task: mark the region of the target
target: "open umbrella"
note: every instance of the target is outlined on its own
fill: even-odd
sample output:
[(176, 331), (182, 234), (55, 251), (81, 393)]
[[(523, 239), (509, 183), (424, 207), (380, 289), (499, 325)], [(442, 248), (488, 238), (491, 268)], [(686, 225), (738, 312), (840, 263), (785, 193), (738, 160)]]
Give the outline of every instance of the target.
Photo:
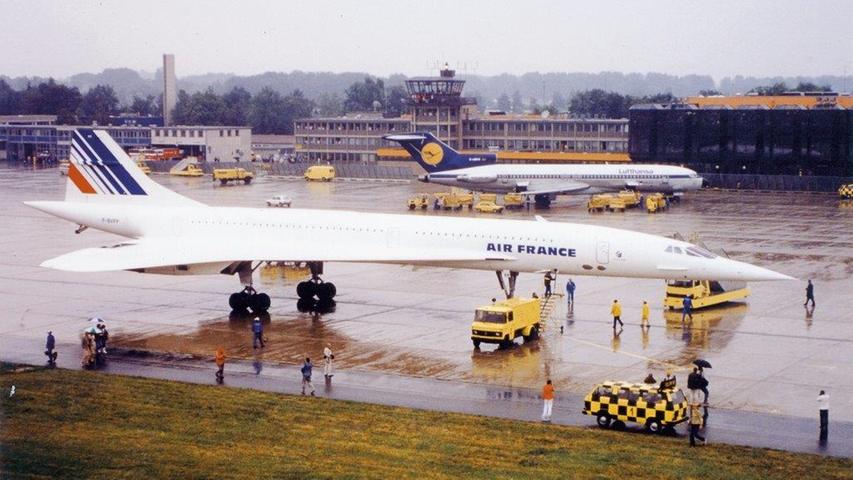
[(703, 359), (697, 359), (693, 361), (693, 364), (701, 368), (712, 368), (711, 364), (707, 361)]

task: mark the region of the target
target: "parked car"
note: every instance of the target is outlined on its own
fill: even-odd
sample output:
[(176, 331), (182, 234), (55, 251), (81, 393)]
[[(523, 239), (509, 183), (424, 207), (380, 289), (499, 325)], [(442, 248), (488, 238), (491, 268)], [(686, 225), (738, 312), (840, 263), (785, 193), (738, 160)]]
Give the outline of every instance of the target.
[(276, 195), (266, 200), (267, 206), (274, 207), (290, 207), (292, 202), (291, 198), (285, 195)]

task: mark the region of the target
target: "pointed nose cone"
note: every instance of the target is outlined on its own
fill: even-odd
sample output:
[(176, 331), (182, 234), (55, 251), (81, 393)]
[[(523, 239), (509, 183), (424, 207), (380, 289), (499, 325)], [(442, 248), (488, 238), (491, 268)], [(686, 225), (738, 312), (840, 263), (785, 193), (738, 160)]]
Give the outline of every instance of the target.
[(748, 281), (765, 281), (788, 280), (795, 280), (795, 278), (772, 270), (742, 262), (730, 260), (733, 265), (731, 266), (737, 273), (739, 280)]

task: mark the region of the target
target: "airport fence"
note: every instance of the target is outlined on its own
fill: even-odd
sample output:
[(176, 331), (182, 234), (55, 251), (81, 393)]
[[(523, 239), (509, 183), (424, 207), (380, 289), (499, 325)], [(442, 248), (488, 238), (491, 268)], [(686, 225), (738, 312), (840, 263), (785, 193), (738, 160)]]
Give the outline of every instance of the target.
[(774, 175), (741, 174), (700, 173), (710, 188), (741, 190), (788, 191), (821, 192), (835, 192), (843, 184), (853, 181), (850, 177), (818, 176)]
[[(246, 162), (203, 162), (198, 165), (205, 173), (210, 174), (214, 168), (243, 168), (251, 171), (257, 175), (297, 176), (301, 178), (307, 168), (313, 164), (305, 163), (268, 163)], [(337, 177), (348, 178), (381, 179), (396, 179), (405, 180), (412, 179), (414, 175), (411, 169), (399, 166), (389, 166), (374, 164), (335, 164)], [(148, 166), (155, 172), (165, 173), (178, 163), (177, 159), (168, 161), (147, 161)]]

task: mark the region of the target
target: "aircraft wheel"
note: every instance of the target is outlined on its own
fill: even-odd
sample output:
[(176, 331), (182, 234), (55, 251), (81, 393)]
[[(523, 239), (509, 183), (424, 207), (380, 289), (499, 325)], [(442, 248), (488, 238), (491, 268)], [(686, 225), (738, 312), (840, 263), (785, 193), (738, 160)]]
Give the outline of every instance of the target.
[(266, 312), (269, 308), (271, 304), (271, 300), (268, 294), (262, 293), (254, 295), (250, 298), (249, 305), (253, 313), (259, 313)]
[(232, 294), (229, 298), (229, 305), (234, 311), (245, 310), (248, 306), (249, 295), (244, 292), (237, 292)]
[(316, 288), (314, 283), (307, 281), (303, 281), (305, 282), (300, 282), (297, 286), (297, 295), (302, 299), (309, 299), (313, 298), (316, 292)]
[(336, 292), (334, 285), (330, 283), (323, 283), (316, 286), (316, 293), (318, 297), (321, 301), (331, 300), (334, 296)]

